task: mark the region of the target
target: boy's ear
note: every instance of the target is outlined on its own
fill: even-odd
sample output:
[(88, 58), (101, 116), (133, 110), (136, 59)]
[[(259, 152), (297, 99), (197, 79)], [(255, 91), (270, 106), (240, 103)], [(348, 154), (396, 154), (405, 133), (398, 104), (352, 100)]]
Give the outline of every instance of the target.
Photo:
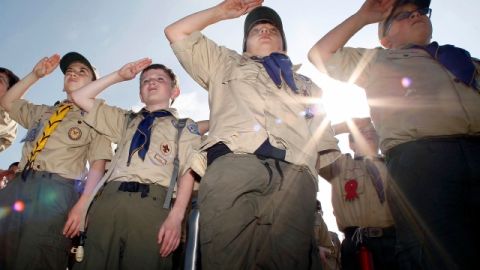
[(179, 87), (175, 87), (172, 89), (171, 98), (172, 99), (176, 99), (180, 94), (180, 89)]
[(383, 47), (390, 49), (392, 45), (390, 40), (389, 40), (387, 36), (384, 36), (384, 37), (380, 39), (380, 42)]
[(141, 89), (139, 92), (140, 101), (143, 103), (144, 103), (144, 101), (143, 97), (141, 93)]

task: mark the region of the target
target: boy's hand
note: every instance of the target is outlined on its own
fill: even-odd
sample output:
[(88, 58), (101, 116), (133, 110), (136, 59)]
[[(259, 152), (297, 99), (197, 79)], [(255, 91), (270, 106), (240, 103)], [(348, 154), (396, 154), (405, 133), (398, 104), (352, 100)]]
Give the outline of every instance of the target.
[(79, 233), (80, 220), (85, 215), (83, 215), (86, 210), (83, 204), (79, 200), (70, 211), (68, 215), (68, 218), (64, 226), (63, 230), (63, 234), (65, 237), (72, 238), (78, 235)]
[(390, 14), (393, 8), (394, 4), (396, 0), (366, 0), (362, 6), (357, 13), (365, 19), (367, 23), (373, 23), (380, 22), (386, 19)]
[(226, 0), (216, 6), (221, 10), (222, 17), (223, 15), (224, 19), (229, 19), (236, 18), (249, 12), (263, 3), (263, 0)]
[(60, 59), (60, 55), (56, 54), (55, 54), (50, 57), (45, 57), (40, 60), (34, 67), (32, 72), (37, 78), (41, 78), (49, 74), (59, 65)]
[(140, 72), (147, 67), (152, 63), (152, 60), (148, 58), (145, 58), (129, 63), (125, 65), (119, 70), (118, 71), (118, 75), (124, 80), (130, 80), (134, 78)]
[(158, 243), (160, 246), (160, 254), (162, 257), (166, 257), (175, 250), (178, 246), (180, 242), (181, 232), (181, 225), (183, 217), (178, 215), (173, 211), (171, 211), (166, 219), (161, 226), (158, 235)]

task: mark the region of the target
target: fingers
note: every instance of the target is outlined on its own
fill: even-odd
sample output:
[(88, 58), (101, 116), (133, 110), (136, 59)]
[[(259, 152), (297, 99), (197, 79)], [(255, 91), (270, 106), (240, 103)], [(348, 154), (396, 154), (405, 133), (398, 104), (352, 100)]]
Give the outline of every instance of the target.
[(166, 257), (167, 256), (175, 250), (178, 246), (180, 242), (180, 234), (175, 230), (167, 230), (163, 227), (162, 227), (159, 232), (158, 243), (160, 246), (160, 250), (159, 252), (162, 257)]
[(134, 71), (136, 75), (138, 73), (150, 65), (151, 65), (152, 61), (150, 58), (144, 58), (139, 60), (138, 59), (135, 63), (134, 61)]
[(79, 222), (77, 219), (70, 217), (65, 224), (65, 225), (63, 229), (63, 235), (66, 237), (71, 238), (77, 235), (79, 231)]

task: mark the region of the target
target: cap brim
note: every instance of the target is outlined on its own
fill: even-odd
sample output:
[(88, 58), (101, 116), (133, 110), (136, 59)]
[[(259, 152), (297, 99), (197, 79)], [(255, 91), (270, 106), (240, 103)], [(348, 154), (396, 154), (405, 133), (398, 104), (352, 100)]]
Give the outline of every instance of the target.
[(79, 62), (86, 65), (92, 72), (93, 78), (93, 80), (96, 80), (97, 78), (96, 70), (87, 59), (82, 55), (76, 52), (69, 52), (62, 57), (60, 61), (60, 67), (61, 71), (65, 74), (66, 71), (69, 66), (74, 62)]

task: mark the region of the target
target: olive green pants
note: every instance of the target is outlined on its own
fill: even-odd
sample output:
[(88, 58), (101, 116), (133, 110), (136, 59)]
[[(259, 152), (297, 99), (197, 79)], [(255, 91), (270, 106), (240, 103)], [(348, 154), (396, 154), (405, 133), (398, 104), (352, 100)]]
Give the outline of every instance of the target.
[(313, 234), (317, 187), (313, 178), (307, 168), (272, 159), (260, 159), (253, 155), (243, 155), (230, 153), (218, 158), (208, 167), (199, 189), (201, 261), (203, 270), (234, 269), (321, 269), (319, 257)]
[(46, 172), (31, 172), (26, 181), (22, 180), (19, 174), (10, 182), (6, 188), (0, 191), (0, 208), (3, 212), (0, 216), (0, 269), (42, 269), (65, 270), (68, 262), (69, 249), (71, 241), (62, 235), (62, 230), (69, 211), (78, 199), (79, 195), (75, 190), (74, 181)]
[(75, 263), (73, 270), (84, 269), (130, 269), (134, 270), (145, 269), (172, 269), (172, 254), (163, 259), (159, 253), (159, 247), (157, 243), (159, 228), (168, 215), (170, 209), (163, 209), (167, 189), (157, 185), (149, 185), (149, 193), (143, 198), (141, 192), (118, 191), (121, 182), (110, 182), (103, 189), (91, 207), (88, 218), (87, 237), (84, 248), (85, 252), (84, 259), (81, 263)]

